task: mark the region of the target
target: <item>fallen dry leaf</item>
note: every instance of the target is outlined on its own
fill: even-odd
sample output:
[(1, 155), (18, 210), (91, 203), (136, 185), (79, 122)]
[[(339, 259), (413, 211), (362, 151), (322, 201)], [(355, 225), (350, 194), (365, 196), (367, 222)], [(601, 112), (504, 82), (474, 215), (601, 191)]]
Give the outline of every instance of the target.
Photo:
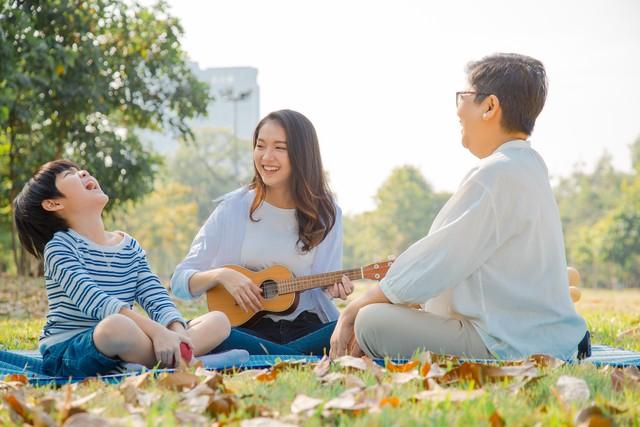
[(3, 395), (3, 400), (6, 402), (10, 409), (10, 416), (12, 420), (18, 424), (24, 423), (34, 425), (34, 426), (53, 427), (57, 424), (43, 411), (39, 408), (31, 407), (25, 403), (24, 393), (20, 390), (13, 393)]
[(418, 379), (422, 380), (424, 378), (419, 375), (417, 370), (414, 370), (410, 372), (402, 372), (393, 374), (391, 378), (391, 382), (395, 384), (404, 384)]
[(330, 369), (331, 360), (328, 356), (325, 356), (315, 365), (314, 370), (314, 374), (315, 374), (317, 378), (321, 378), (328, 374)]
[(19, 396), (16, 394), (7, 394), (3, 396), (3, 399), (7, 404), (13, 413), (17, 414), (20, 419), (26, 423), (32, 423), (31, 409), (27, 406), (23, 400), (23, 396)]
[(156, 382), (159, 386), (169, 389), (175, 390), (192, 389), (199, 383), (200, 379), (195, 375), (191, 373), (187, 372), (179, 371), (171, 373), (162, 373), (158, 378)]
[(235, 395), (229, 394), (222, 394), (210, 398), (210, 402), (207, 408), (207, 412), (213, 417), (216, 418), (220, 415), (227, 415), (237, 410), (238, 406), (237, 399)]
[(323, 402), (323, 400), (307, 396), (303, 394), (298, 394), (294, 400), (291, 404), (291, 412), (295, 414), (305, 413), (313, 409)]
[(505, 427), (505, 424), (506, 425), (504, 420), (497, 411), (498, 410), (494, 410), (494, 411), (489, 418), (489, 422), (491, 427)]
[(619, 392), (626, 388), (635, 388), (640, 387), (640, 369), (634, 365), (629, 367), (621, 368), (615, 368), (612, 372), (611, 376), (611, 380), (612, 386), (614, 390)]
[(286, 369), (299, 367), (307, 365), (308, 363), (306, 360), (302, 359), (300, 360), (289, 360), (281, 361), (271, 366), (270, 370), (273, 371), (280, 371)]
[(71, 416), (63, 423), (63, 427), (104, 427), (112, 425), (113, 423), (106, 419), (89, 413), (83, 412), (85, 413), (78, 413)]
[(410, 360), (409, 362), (402, 364), (396, 364), (389, 360), (386, 364), (387, 371), (395, 373), (405, 373), (411, 371), (418, 366), (420, 362), (417, 360)]
[(174, 414), (178, 425), (183, 425), (196, 426), (200, 425), (203, 426), (210, 425), (209, 419), (203, 415), (196, 413), (181, 411), (175, 411)]
[(347, 390), (337, 397), (330, 400), (323, 406), (325, 410), (333, 409), (348, 410), (352, 411), (359, 410), (363, 410), (369, 406), (365, 403), (357, 401), (354, 392), (351, 390)]
[(533, 363), (526, 363), (522, 365), (512, 366), (489, 366), (486, 371), (487, 376), (495, 380), (502, 380), (507, 378), (520, 377), (534, 378), (540, 376), (539, 371)]
[(271, 418), (277, 415), (277, 412), (275, 412), (271, 409), (265, 405), (251, 404), (251, 405), (244, 407), (244, 411), (248, 414), (253, 418), (260, 417), (264, 417)]
[(598, 406), (594, 405), (590, 405), (579, 412), (576, 416), (574, 423), (576, 427), (613, 427), (613, 423), (611, 419), (603, 413), (603, 412)]
[(590, 393), (587, 383), (582, 379), (570, 376), (563, 375), (558, 378), (555, 386), (558, 393), (558, 397), (565, 403), (584, 401), (589, 399)]
[(151, 374), (149, 371), (144, 373), (133, 377), (126, 378), (121, 384), (119, 388), (121, 391), (125, 402), (131, 405), (138, 405), (139, 399), (140, 388), (142, 388)]
[(422, 377), (426, 377), (429, 373), (431, 369), (431, 363), (424, 362), (420, 368), (419, 372)]
[(9, 383), (20, 383), (24, 385), (28, 384), (28, 379), (25, 375), (17, 374), (9, 374), (4, 376), (4, 382)]
[(344, 377), (344, 384), (346, 388), (365, 388), (366, 385), (362, 379), (357, 376), (352, 374), (349, 374)]
[[(455, 367), (441, 377), (441, 382), (447, 384), (455, 383), (461, 381), (472, 381), (474, 388), (481, 388), (486, 382), (494, 382), (512, 378), (535, 378), (540, 377), (539, 371), (534, 364), (530, 362), (519, 365), (496, 366), (491, 364), (487, 364), (471, 362), (467, 362)], [(428, 375), (435, 375), (436, 373), (432, 365)]]
[(438, 365), (436, 364), (431, 364), (427, 373), (423, 376), (427, 378), (439, 378), (443, 377), (446, 373), (446, 371)]
[(335, 362), (343, 368), (347, 369), (351, 368), (356, 370), (367, 371), (367, 365), (366, 361), (362, 358), (357, 358), (349, 355), (345, 355), (335, 359)]
[(448, 401), (457, 402), (474, 399), (481, 396), (486, 392), (483, 389), (466, 391), (468, 390), (446, 389), (441, 389), (434, 390), (428, 390), (422, 391), (413, 396), (413, 399), (418, 401), (427, 400), (438, 402)]
[(617, 338), (621, 338), (635, 336), (639, 336), (640, 338), (640, 325), (628, 329), (621, 332), (617, 335)]
[(365, 362), (367, 368), (367, 372), (372, 373), (376, 379), (378, 383), (382, 383), (384, 376), (384, 370), (376, 363), (369, 357), (365, 355), (360, 358)]
[[(211, 390), (218, 391), (226, 392), (228, 391), (224, 383), (224, 377), (218, 372), (215, 371), (210, 373), (201, 383), (201, 385), (207, 385)], [(199, 370), (197, 370), (196, 375), (198, 374)]]
[(541, 354), (535, 354), (537, 355), (532, 355), (526, 360), (533, 363), (536, 367), (543, 368), (547, 368), (554, 369), (563, 366), (565, 362), (552, 356)]
[(477, 363), (467, 362), (448, 371), (441, 379), (441, 383), (450, 384), (465, 381), (473, 382), (473, 388), (481, 388), (485, 381), (484, 381), (486, 365), (482, 365)]
[(241, 421), (240, 426), (243, 427), (297, 427), (296, 424), (291, 424), (280, 421), (276, 419), (261, 417), (255, 418)]
[(278, 371), (265, 370), (254, 377), (255, 380), (262, 382), (269, 382), (273, 381), (277, 378), (278, 374)]
[(378, 406), (382, 407), (386, 406), (397, 407), (400, 405), (400, 401), (399, 397), (395, 396), (389, 396), (381, 399)]
[(98, 395), (98, 391), (95, 392), (81, 398), (75, 400), (70, 403), (71, 408), (72, 407), (79, 407), (87, 403)]
[(342, 380), (346, 377), (346, 374), (342, 373), (334, 372), (326, 375), (321, 378), (321, 382), (325, 384), (329, 384)]
[(190, 412), (199, 414), (204, 413), (207, 409), (210, 403), (210, 395), (201, 395), (195, 396), (185, 397), (183, 401), (186, 402), (187, 407), (189, 408)]

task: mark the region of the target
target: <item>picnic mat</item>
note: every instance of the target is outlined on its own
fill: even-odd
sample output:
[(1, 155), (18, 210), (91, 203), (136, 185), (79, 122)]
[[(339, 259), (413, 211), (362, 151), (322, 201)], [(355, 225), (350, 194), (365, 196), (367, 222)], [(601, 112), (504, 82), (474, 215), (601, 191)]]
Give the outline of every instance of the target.
[[(39, 351), (12, 351), (0, 350), (0, 376), (15, 374), (25, 375), (33, 385), (60, 384), (82, 381), (84, 377), (51, 377), (44, 374), (42, 370), (42, 359)], [(205, 368), (218, 370), (235, 368), (240, 369), (256, 369), (267, 368), (280, 361), (298, 361), (317, 362), (321, 358), (317, 356), (291, 355), (250, 355), (244, 350), (231, 350), (226, 352), (208, 355), (201, 358)], [(607, 365), (615, 367), (640, 366), (640, 353), (601, 345), (592, 345), (592, 356), (577, 363), (590, 363), (598, 367)], [(129, 376), (138, 374), (146, 370), (142, 365), (126, 364), (126, 372), (110, 375), (101, 376), (100, 379), (109, 383), (117, 383)], [(153, 373), (173, 372), (173, 369), (156, 369)], [(499, 360), (475, 360), (476, 362), (491, 363), (499, 363)], [(384, 366), (384, 359), (375, 359), (376, 363)], [(402, 360), (395, 360), (396, 363), (407, 362)]]

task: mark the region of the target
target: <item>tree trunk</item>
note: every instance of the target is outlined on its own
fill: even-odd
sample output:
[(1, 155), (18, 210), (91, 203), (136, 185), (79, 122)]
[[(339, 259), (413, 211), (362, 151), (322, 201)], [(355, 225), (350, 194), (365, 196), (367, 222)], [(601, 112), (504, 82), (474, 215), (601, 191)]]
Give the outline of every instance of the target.
[(15, 163), (16, 139), (16, 135), (15, 131), (16, 121), (15, 110), (11, 109), (9, 116), (9, 168), (9, 178), (11, 185), (9, 193), (9, 211), (11, 218), (12, 225), (11, 228), (12, 248), (14, 263), (19, 275), (24, 275), (23, 263), (19, 256), (20, 249), (16, 237), (17, 230), (13, 218), (13, 201), (18, 194), (15, 183), (16, 175), (14, 167)]

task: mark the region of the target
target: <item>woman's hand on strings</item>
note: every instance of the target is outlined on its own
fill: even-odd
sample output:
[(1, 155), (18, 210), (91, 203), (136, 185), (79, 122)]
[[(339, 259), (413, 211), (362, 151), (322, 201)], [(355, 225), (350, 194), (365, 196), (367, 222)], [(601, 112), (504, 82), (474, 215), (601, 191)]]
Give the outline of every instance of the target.
[(233, 297), (245, 313), (251, 310), (257, 312), (262, 310), (262, 303), (263, 299), (261, 289), (251, 281), (248, 277), (237, 271), (227, 268), (223, 268), (217, 279)]
[(343, 275), (340, 282), (337, 283), (330, 287), (326, 288), (326, 292), (333, 298), (341, 298), (342, 300), (346, 300), (348, 296), (353, 292), (354, 288), (353, 284), (349, 278), (345, 275)]

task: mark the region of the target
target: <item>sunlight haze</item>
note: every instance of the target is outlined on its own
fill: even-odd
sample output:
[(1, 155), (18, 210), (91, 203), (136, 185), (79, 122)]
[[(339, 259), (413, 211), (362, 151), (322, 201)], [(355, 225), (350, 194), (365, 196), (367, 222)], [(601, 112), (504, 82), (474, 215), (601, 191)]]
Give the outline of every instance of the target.
[(260, 115), (282, 108), (296, 109), (309, 117), (318, 130), (324, 162), (340, 204), (348, 214), (372, 209), (374, 193), (396, 165), (417, 165), (436, 191), (453, 191), (476, 159), (460, 145), (460, 132), (453, 93), (465, 87), (464, 64), (495, 52), (518, 52), (543, 60), (549, 77), (550, 90), (547, 103), (538, 120), (531, 141), (545, 159), (552, 177), (567, 176), (579, 162), (590, 168), (606, 149), (612, 154), (617, 168), (630, 169), (628, 147), (640, 133), (640, 2), (634, 0), (614, 1), (562, 1), (515, 2), (337, 1), (311, 2), (293, 1), (170, 1), (172, 13), (180, 18), (185, 31), (183, 48), (202, 67), (256, 66), (260, 88)]

